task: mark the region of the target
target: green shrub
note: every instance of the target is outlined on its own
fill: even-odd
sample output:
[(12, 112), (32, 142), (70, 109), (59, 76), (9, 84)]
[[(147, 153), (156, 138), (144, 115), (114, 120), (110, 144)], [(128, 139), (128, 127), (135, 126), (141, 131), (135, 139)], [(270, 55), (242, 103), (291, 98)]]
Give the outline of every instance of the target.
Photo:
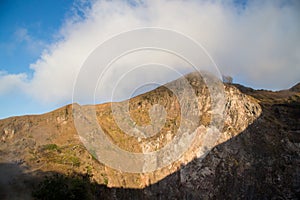
[(69, 160), (72, 164), (74, 166), (79, 167), (80, 165), (80, 159), (77, 157), (72, 156), (72, 157), (69, 158)]
[(50, 177), (46, 177), (46, 179), (39, 184), (37, 188), (33, 191), (32, 195), (35, 199), (48, 200), (84, 200), (93, 199), (93, 197), (96, 193), (96, 184), (91, 181), (89, 175), (74, 174), (69, 176), (60, 175), (56, 174), (56, 175)]
[(108, 178), (106, 177), (104, 177), (104, 184), (107, 185), (108, 185)]
[(97, 155), (95, 150), (91, 150), (89, 151), (91, 156), (93, 157), (91, 158), (97, 161), (98, 159), (97, 160)]

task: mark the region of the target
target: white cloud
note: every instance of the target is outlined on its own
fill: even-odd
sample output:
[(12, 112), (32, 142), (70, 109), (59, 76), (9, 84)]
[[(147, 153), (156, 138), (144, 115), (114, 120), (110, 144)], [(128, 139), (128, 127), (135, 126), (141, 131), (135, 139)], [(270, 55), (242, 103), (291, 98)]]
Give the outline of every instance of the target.
[[(70, 101), (75, 78), (87, 56), (101, 43), (115, 34), (135, 28), (151, 26), (161, 27), (176, 30), (193, 38), (202, 44), (210, 53), (218, 65), (222, 73), (230, 75), (252, 86), (271, 89), (288, 87), (300, 80), (300, 44), (299, 39), (300, 31), (299, 14), (300, 7), (298, 1), (263, 1), (249, 1), (245, 9), (238, 7), (233, 3), (228, 1), (185, 1), (181, 0), (173, 1), (137, 1), (133, 4), (125, 1), (96, 1), (89, 7), (79, 10), (85, 17), (81, 18), (77, 15), (73, 18), (67, 19), (60, 32), (60, 40), (49, 46), (35, 63), (30, 65), (34, 71), (33, 76), (30, 80), (23, 74), (14, 75), (6, 74), (0, 74), (0, 95), (16, 86), (39, 101), (55, 104), (60, 104)], [(19, 33), (20, 38), (27, 39), (28, 35), (24, 30)]]
[(7, 72), (1, 71), (0, 72), (0, 94), (1, 94), (18, 90), (23, 90), (26, 84), (27, 76), (25, 73), (15, 74), (8, 74)]
[(34, 55), (39, 53), (41, 49), (45, 48), (46, 44), (41, 40), (34, 38), (29, 34), (27, 29), (22, 27), (16, 30), (14, 34), (16, 40), (14, 44), (16, 46), (17, 46), (23, 43), (24, 45), (25, 43), (25, 47), (29, 53), (34, 54)]
[(22, 42), (24, 41), (29, 42), (31, 39), (29, 35), (28, 36), (28, 32), (27, 29), (23, 28), (20, 28), (15, 31), (15, 36), (18, 42)]

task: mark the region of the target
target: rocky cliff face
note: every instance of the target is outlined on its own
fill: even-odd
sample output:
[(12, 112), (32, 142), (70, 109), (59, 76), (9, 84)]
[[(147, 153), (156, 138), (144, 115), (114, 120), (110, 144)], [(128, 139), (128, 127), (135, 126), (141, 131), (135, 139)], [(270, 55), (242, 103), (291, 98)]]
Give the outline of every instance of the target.
[[(128, 102), (131, 121), (122, 120), (126, 127), (122, 129), (116, 121), (121, 114), (112, 110), (111, 103), (96, 105), (95, 110), (97, 121), (112, 143), (127, 151), (138, 153), (145, 153), (155, 151), (164, 147), (174, 139), (194, 134), (195, 138), (188, 149), (175, 162), (151, 172), (134, 173), (124, 172), (114, 169), (96, 160), (100, 153), (85, 147), (77, 132), (74, 122), (83, 115), (73, 115), (74, 107), (70, 105), (42, 115), (16, 117), (0, 120), (1, 141), (0, 146), (0, 168), (1, 184), (0, 196), (8, 199), (11, 192), (28, 194), (36, 184), (31, 177), (43, 180), (44, 175), (57, 173), (64, 174), (73, 173), (88, 174), (98, 184), (106, 186), (98, 188), (100, 192), (94, 196), (116, 199), (217, 199), (268, 199), (274, 197), (296, 199), (300, 191), (300, 165), (299, 161), (300, 141), (299, 135), (300, 125), (300, 93), (296, 89), (277, 92), (257, 91), (239, 85), (223, 84), (209, 76), (211, 89), (205, 83), (205, 77), (192, 73), (185, 77), (149, 92), (131, 99), (126, 102), (112, 103), (117, 107)], [(136, 137), (126, 134), (124, 129), (132, 127), (141, 127), (151, 124), (151, 108), (158, 104), (164, 107), (166, 112), (164, 124), (157, 134), (147, 137)], [(181, 109), (183, 100), (171, 90), (173, 89), (183, 93), (182, 80), (187, 80), (196, 95), (196, 105), (188, 105), (187, 109)], [(199, 116), (196, 121), (186, 126), (188, 130), (184, 132), (180, 132), (183, 123), (189, 123), (181, 119), (190, 113), (194, 116)], [(220, 95), (218, 90), (214, 91), (215, 86), (221, 87), (223, 92), (222, 96), (223, 102), (219, 102), (212, 99), (212, 95)], [(74, 105), (82, 111), (89, 110), (89, 106)], [(135, 189), (117, 189), (119, 188), (137, 188)], [(213, 139), (212, 134), (219, 137)]]

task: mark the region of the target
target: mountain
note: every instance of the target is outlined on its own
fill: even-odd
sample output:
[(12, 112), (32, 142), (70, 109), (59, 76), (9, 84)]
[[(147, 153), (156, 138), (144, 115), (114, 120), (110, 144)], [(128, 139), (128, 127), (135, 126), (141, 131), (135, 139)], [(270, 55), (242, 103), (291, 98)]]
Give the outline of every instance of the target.
[[(188, 199), (297, 199), (300, 195), (300, 95), (297, 85), (290, 90), (276, 91), (255, 90), (237, 84), (223, 83), (208, 74), (191, 73), (156, 89), (123, 102), (107, 103), (94, 106), (69, 105), (45, 114), (14, 117), (0, 120), (0, 199), (33, 199), (32, 195), (38, 199)], [(109, 155), (103, 156), (104, 146), (94, 149), (86, 144), (90, 141), (98, 145), (98, 133), (94, 126), (96, 121), (110, 142), (129, 152), (146, 154), (164, 148), (173, 141), (180, 141), (172, 146), (174, 150), (181, 148), (180, 140), (194, 136), (192, 142), (174, 162), (168, 163), (173, 157), (172, 150), (168, 154), (158, 155), (156, 163), (142, 165), (141, 172), (129, 171), (140, 164), (126, 165), (130, 161), (125, 159), (122, 164), (130, 170), (123, 172), (98, 161), (109, 160)], [(129, 115), (132, 119), (124, 117), (122, 108), (129, 104)], [(162, 125), (162, 129), (157, 129), (151, 125), (151, 121)], [(165, 108), (165, 115), (159, 112), (157, 103)], [(95, 113), (95, 119), (90, 118), (83, 113)], [(186, 93), (187, 82), (194, 94)], [(142, 131), (136, 131), (141, 127), (148, 127)], [(84, 124), (78, 127), (78, 121)], [(132, 135), (123, 130), (130, 130)]]

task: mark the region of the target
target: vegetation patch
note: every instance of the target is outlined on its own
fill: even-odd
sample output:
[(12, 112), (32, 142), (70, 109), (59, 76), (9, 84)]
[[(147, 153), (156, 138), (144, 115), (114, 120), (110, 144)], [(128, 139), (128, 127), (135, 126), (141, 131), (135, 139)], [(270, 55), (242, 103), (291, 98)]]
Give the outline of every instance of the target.
[(97, 193), (97, 184), (91, 181), (90, 175), (84, 174), (73, 174), (68, 176), (56, 174), (52, 176), (48, 177), (38, 185), (33, 192), (32, 195), (35, 199), (47, 200), (51, 200), (55, 199), (56, 200), (83, 200), (94, 199)]
[(54, 144), (45, 144), (47, 145), (43, 145), (42, 149), (45, 150), (53, 151), (56, 150), (56, 151), (60, 149), (59, 148), (58, 145)]
[(96, 151), (95, 150), (91, 150), (89, 151), (92, 158), (93, 159), (97, 161), (98, 161)]

